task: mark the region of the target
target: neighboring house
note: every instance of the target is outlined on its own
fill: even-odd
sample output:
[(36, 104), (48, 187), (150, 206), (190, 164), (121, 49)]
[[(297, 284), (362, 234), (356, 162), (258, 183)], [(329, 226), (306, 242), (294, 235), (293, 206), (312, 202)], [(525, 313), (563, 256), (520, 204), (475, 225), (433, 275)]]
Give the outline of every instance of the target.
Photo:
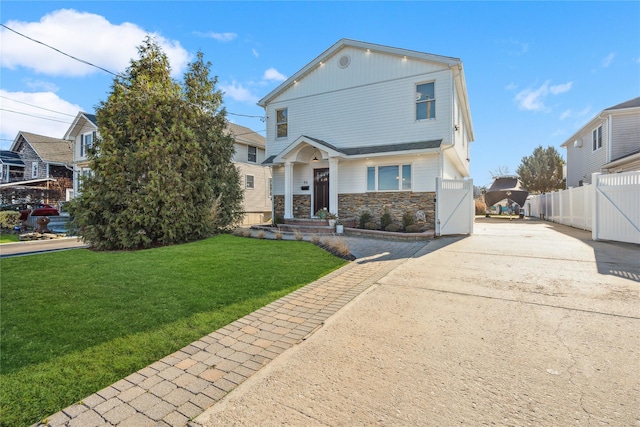
[(0, 183), (7, 183), (20, 181), (24, 181), (24, 175), (25, 165), (18, 153), (6, 150), (0, 150)]
[(606, 109), (597, 115), (560, 146), (567, 149), (566, 187), (568, 188), (591, 184), (592, 173), (598, 172), (607, 173), (613, 173), (636, 170), (640, 170), (640, 97), (638, 97)]
[(245, 212), (243, 224), (257, 224), (267, 222), (271, 219), (272, 204), (271, 199), (271, 167), (261, 165), (265, 158), (265, 138), (248, 128), (232, 123), (228, 123), (227, 129), (234, 138), (235, 153), (232, 159), (239, 171), (244, 192), (243, 208)]
[(92, 146), (98, 135), (98, 129), (96, 115), (83, 112), (79, 112), (64, 136), (64, 139), (72, 142), (73, 146), (73, 175), (74, 173), (73, 193), (68, 195), (68, 200), (81, 192), (82, 177), (88, 175), (92, 172), (89, 167), (88, 151)]
[(378, 218), (387, 210), (397, 222), (406, 213), (414, 214), (419, 210), (426, 212), (428, 222), (434, 223), (436, 178), (461, 179), (469, 177), (470, 143), (474, 137), (463, 67), (460, 59), (342, 39), (308, 64), (259, 101), (258, 105), (265, 107), (267, 119), (267, 159), (264, 164), (273, 166), (274, 211), (276, 216), (286, 218), (312, 218), (318, 210), (325, 208), (341, 218), (358, 216), (365, 210)]
[(17, 154), (24, 164), (24, 170), (21, 181), (12, 183), (14, 187), (19, 186), (36, 186), (41, 190), (49, 190), (46, 195), (45, 203), (53, 203), (65, 200), (66, 190), (73, 188), (72, 159), (73, 161), (71, 143), (66, 140), (20, 131), (11, 146), (10, 151)]

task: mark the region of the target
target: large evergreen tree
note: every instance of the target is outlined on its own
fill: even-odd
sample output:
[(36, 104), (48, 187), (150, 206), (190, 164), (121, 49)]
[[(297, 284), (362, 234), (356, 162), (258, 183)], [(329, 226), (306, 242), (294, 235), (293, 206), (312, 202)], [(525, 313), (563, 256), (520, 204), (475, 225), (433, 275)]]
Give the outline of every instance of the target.
[(563, 169), (564, 161), (558, 152), (554, 147), (550, 146), (545, 149), (539, 145), (534, 151), (532, 155), (523, 157), (521, 162), (516, 171), (525, 188), (531, 193), (545, 193), (564, 188)]
[(222, 94), (214, 88), (216, 81), (209, 78), (209, 64), (203, 64), (201, 53), (185, 76), (185, 88), (171, 79), (168, 58), (153, 39), (147, 38), (139, 48), (139, 59), (132, 61), (124, 76), (115, 79), (107, 100), (100, 103), (96, 112), (100, 136), (90, 155), (93, 174), (82, 182), (82, 192), (73, 208), (75, 223), (82, 237), (97, 249), (136, 249), (196, 240), (210, 235), (215, 229), (232, 226), (241, 217), (240, 206), (242, 198), (237, 171), (231, 161), (234, 140), (225, 135), (225, 111), (217, 111), (222, 102)]

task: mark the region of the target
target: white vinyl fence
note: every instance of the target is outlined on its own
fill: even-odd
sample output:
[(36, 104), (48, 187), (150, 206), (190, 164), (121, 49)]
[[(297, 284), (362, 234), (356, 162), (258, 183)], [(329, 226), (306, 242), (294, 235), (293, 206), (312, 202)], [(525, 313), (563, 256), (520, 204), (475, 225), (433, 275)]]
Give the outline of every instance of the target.
[(640, 244), (640, 171), (604, 175), (597, 173), (593, 174), (592, 185), (569, 189), (530, 197), (526, 203), (525, 210), (528, 215), (570, 226), (591, 231), (593, 240), (610, 240)]

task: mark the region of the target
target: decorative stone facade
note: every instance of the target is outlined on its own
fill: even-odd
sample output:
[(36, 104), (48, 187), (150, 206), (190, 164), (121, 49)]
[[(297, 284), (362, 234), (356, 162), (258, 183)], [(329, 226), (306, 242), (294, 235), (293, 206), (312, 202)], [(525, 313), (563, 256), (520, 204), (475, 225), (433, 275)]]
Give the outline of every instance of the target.
[[(338, 217), (345, 218), (359, 218), (362, 213), (368, 211), (378, 223), (381, 216), (385, 211), (389, 212), (396, 223), (401, 224), (403, 215), (408, 212), (414, 216), (419, 209), (426, 214), (426, 221), (430, 229), (435, 229), (435, 192), (375, 192), (371, 193), (338, 194), (339, 209)], [(293, 202), (294, 218), (311, 218), (311, 195), (294, 195)], [(284, 218), (284, 195), (274, 195), (274, 209), (276, 218)]]
[[(311, 207), (311, 195), (293, 195), (293, 210), (294, 218), (312, 218)], [(276, 219), (279, 218), (284, 219), (284, 195), (274, 195), (274, 212)]]
[(350, 217), (359, 218), (363, 212), (368, 211), (374, 218), (379, 223), (381, 215), (388, 211), (391, 215), (395, 223), (401, 224), (403, 215), (408, 212), (414, 216), (419, 209), (426, 214), (426, 221), (430, 229), (435, 229), (435, 192), (372, 192), (368, 193), (339, 194), (339, 209), (338, 216), (342, 218), (346, 218)]

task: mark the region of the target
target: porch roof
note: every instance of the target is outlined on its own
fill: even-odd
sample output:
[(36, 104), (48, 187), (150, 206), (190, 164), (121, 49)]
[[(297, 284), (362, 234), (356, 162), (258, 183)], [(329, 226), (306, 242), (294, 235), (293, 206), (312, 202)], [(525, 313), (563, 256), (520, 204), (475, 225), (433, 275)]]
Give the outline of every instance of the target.
[(273, 155), (267, 158), (262, 164), (265, 165), (282, 164), (282, 158), (305, 142), (320, 149), (324, 148), (326, 150), (345, 157), (357, 157), (388, 153), (400, 153), (410, 151), (418, 150), (439, 149), (442, 143), (442, 139), (393, 144), (375, 145), (345, 148), (339, 147), (320, 139), (303, 135), (292, 144), (277, 155)]

